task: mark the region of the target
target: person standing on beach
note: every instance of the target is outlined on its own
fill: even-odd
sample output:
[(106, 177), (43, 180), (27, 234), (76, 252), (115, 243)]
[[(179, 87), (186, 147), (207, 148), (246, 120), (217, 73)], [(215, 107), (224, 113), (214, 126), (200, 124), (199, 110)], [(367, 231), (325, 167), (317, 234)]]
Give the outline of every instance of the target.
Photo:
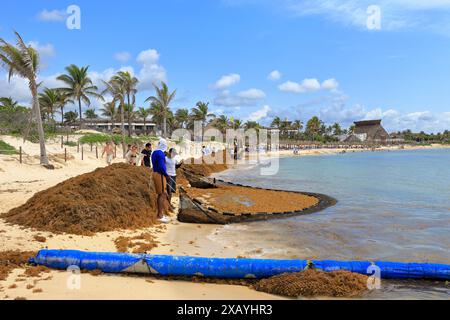
[(164, 214), (167, 210), (168, 195), (167, 190), (167, 179), (168, 175), (166, 167), (166, 158), (165, 153), (167, 149), (167, 142), (165, 139), (161, 138), (155, 151), (152, 153), (151, 160), (153, 168), (153, 173), (152, 175), (155, 187), (157, 198), (157, 217), (160, 222), (167, 223), (171, 220)]
[(182, 163), (179, 161), (177, 152), (175, 148), (171, 148), (168, 153), (167, 157), (166, 158), (166, 167), (168, 176), (167, 187), (168, 194), (169, 198), (169, 202), (171, 203), (172, 195), (176, 193), (177, 189), (177, 182), (176, 184), (177, 175), (176, 170), (180, 167)]
[(141, 154), (143, 155), (141, 163), (141, 166), (143, 166), (147, 168), (151, 168), (151, 163), (152, 147), (151, 143), (147, 143), (144, 150), (142, 150)]
[(130, 165), (137, 166), (138, 150), (138, 149), (136, 145), (133, 145), (126, 155), (125, 157), (127, 161)]
[(107, 158), (106, 159), (108, 166), (111, 165), (114, 157), (114, 149), (111, 142), (107, 142), (103, 150), (102, 155), (102, 159), (105, 154), (106, 154)]

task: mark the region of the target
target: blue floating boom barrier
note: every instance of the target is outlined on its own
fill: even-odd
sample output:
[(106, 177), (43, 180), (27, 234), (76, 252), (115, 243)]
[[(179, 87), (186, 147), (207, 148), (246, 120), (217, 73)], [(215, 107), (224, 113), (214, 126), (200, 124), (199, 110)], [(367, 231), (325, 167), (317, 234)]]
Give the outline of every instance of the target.
[(285, 273), (300, 272), (311, 266), (317, 269), (329, 272), (339, 270), (344, 270), (365, 275), (372, 274), (370, 266), (379, 267), (381, 279), (425, 279), (450, 280), (450, 265), (426, 263), (377, 262), (347, 261), (349, 262), (327, 260), (327, 261), (242, 259), (207, 258), (117, 253), (96, 253), (67, 250), (41, 250), (36, 257), (30, 259), (30, 263), (56, 269), (66, 269), (75, 266), (83, 270), (100, 270), (106, 273), (128, 273), (149, 274), (165, 276), (199, 276), (211, 278), (237, 279), (252, 278), (257, 279), (266, 278)]

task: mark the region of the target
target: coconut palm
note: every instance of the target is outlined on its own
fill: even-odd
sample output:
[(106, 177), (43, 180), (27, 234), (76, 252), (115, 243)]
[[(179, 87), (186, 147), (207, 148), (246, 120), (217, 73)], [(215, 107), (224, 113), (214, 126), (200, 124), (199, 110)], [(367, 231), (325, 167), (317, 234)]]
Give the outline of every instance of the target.
[(190, 119), (189, 112), (189, 111), (190, 110), (182, 108), (184, 109), (178, 109), (175, 114), (175, 119), (177, 123), (182, 127), (180, 128), (186, 128), (187, 125)]
[(224, 132), (230, 125), (229, 119), (224, 115), (221, 115), (221, 116), (215, 119), (213, 124), (215, 128), (219, 129), (222, 132)]
[(274, 118), (271, 125), (273, 127), (280, 129), (282, 125), (282, 119), (281, 121), (280, 116), (279, 118), (278, 116)]
[(91, 119), (89, 120), (96, 119), (98, 118), (98, 115), (96, 113), (94, 109), (88, 109), (85, 111), (85, 115), (86, 119)]
[(214, 118), (215, 116), (214, 114), (210, 113), (209, 114), (208, 106), (209, 108), (209, 103), (201, 102), (201, 101), (196, 104), (196, 107), (191, 110), (191, 116), (192, 120), (197, 121), (201, 121), (202, 123), (202, 132), (203, 134), (208, 118)]
[(57, 79), (65, 83), (66, 87), (57, 89), (59, 90), (68, 96), (74, 99), (78, 103), (80, 122), (80, 126), (82, 123), (82, 101), (88, 106), (91, 104), (90, 97), (94, 98), (98, 98), (103, 100), (103, 97), (97, 93), (98, 88), (94, 85), (92, 81), (88, 75), (89, 66), (85, 67), (79, 67), (73, 64), (65, 68), (67, 74), (60, 75)]
[(55, 109), (59, 108), (60, 98), (58, 92), (54, 89), (45, 88), (42, 93), (39, 94), (39, 101), (42, 113), (46, 113), (47, 114), (47, 118), (50, 119), (54, 120)]
[(128, 126), (128, 133), (129, 137), (131, 137), (132, 129), (132, 122), (136, 117), (136, 113), (134, 110), (134, 105), (125, 103), (124, 105), (124, 109), (127, 120)]
[(31, 47), (26, 45), (19, 33), (15, 32), (17, 40), (16, 46), (13, 45), (0, 38), (0, 59), (1, 63), (8, 71), (9, 81), (15, 75), (27, 79), (32, 97), (32, 107), (31, 118), (34, 112), (35, 120), (36, 120), (40, 144), (40, 164), (45, 166), (49, 165), (45, 144), (45, 138), (38, 95), (37, 73), (39, 68), (39, 56), (36, 50)]
[(155, 123), (159, 124), (159, 128), (164, 121), (164, 118), (168, 116), (167, 115), (161, 104), (160, 104), (156, 102), (152, 102), (150, 107), (149, 110), (150, 114), (152, 117), (152, 121)]
[(150, 110), (143, 107), (140, 107), (136, 113), (136, 116), (142, 120), (143, 120), (144, 128), (146, 135), (147, 133), (147, 120), (150, 115)]
[(64, 122), (68, 124), (74, 124), (78, 117), (78, 113), (73, 111), (70, 111), (64, 114)]
[(146, 102), (154, 102), (160, 106), (162, 114), (163, 126), (163, 133), (164, 137), (167, 137), (167, 121), (169, 106), (172, 101), (176, 95), (176, 91), (170, 92), (168, 87), (165, 82), (161, 82), (161, 87), (154, 85), (156, 92), (156, 96), (151, 96), (146, 99)]
[(126, 153), (125, 136), (125, 92), (121, 82), (117, 77), (113, 77), (109, 82), (103, 81), (104, 85), (105, 85), (105, 89), (102, 93), (102, 95), (107, 94), (111, 95), (113, 99), (111, 103), (115, 105), (119, 101), (119, 109), (118, 111), (120, 115), (121, 125), (121, 138), (123, 153), (124, 158)]
[(61, 115), (61, 126), (64, 122), (64, 110), (66, 105), (70, 103), (73, 104), (74, 102), (75, 101), (71, 100), (69, 96), (65, 93), (57, 89), (53, 89), (56, 91), (57, 97), (57, 107), (59, 107)]
[(3, 108), (9, 110), (15, 110), (19, 105), (18, 101), (16, 101), (10, 97), (9, 98), (5, 97), (1, 97), (0, 100), (0, 108)]
[(102, 109), (100, 110), (103, 117), (106, 117), (110, 119), (111, 121), (112, 127), (114, 127), (114, 125), (117, 115), (117, 111), (116, 107), (115, 102), (108, 102), (104, 104)]
[(255, 121), (247, 121), (244, 125), (245, 130), (249, 130), (252, 129), (259, 130), (261, 128), (259, 124)]
[(133, 115), (135, 104), (135, 96), (137, 93), (137, 86), (139, 82), (137, 78), (132, 76), (128, 71), (119, 71), (116, 76), (113, 77), (113, 80), (119, 82), (122, 87), (122, 89), (126, 98), (126, 108), (124, 109), (127, 115), (128, 123), (128, 134), (131, 138), (132, 133), (131, 122)]

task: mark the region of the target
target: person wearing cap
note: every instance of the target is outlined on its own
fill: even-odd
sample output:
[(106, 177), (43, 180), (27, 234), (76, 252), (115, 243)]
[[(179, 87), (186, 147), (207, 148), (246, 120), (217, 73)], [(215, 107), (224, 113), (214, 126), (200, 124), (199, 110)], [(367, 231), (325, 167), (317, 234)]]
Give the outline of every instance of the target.
[(168, 153), (166, 157), (166, 167), (168, 176), (167, 179), (168, 179), (167, 184), (167, 189), (169, 198), (169, 202), (171, 202), (172, 196), (172, 195), (176, 193), (177, 187), (176, 178), (177, 175), (176, 170), (180, 167), (182, 163), (178, 158), (178, 154), (175, 148), (171, 148)]
[(168, 199), (167, 184), (167, 179), (168, 175), (166, 167), (166, 158), (165, 153), (167, 149), (167, 142), (165, 139), (161, 138), (156, 149), (152, 154), (151, 158), (153, 169), (153, 178), (156, 192), (157, 196), (157, 216), (160, 222), (167, 223), (171, 221), (165, 214), (167, 211), (167, 203)]

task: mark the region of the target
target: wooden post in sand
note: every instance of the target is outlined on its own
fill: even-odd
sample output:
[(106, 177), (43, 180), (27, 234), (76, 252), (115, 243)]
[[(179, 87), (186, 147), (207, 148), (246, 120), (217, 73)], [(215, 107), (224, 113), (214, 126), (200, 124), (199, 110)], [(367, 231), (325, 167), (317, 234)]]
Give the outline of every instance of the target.
[(118, 145), (114, 144), (114, 159), (117, 158), (117, 146)]
[(64, 146), (64, 137), (62, 134), (61, 139), (61, 150)]
[(84, 160), (84, 147), (82, 144), (81, 149), (81, 160)]
[(80, 149), (79, 151), (80, 147), (80, 144), (78, 140), (77, 147), (77, 153), (79, 153)]
[(67, 162), (67, 148), (64, 148), (64, 154), (65, 162)]
[(98, 160), (98, 146), (96, 146), (95, 150), (96, 148), (96, 157)]
[(22, 147), (20, 147), (19, 150), (19, 156), (20, 164), (22, 164)]

